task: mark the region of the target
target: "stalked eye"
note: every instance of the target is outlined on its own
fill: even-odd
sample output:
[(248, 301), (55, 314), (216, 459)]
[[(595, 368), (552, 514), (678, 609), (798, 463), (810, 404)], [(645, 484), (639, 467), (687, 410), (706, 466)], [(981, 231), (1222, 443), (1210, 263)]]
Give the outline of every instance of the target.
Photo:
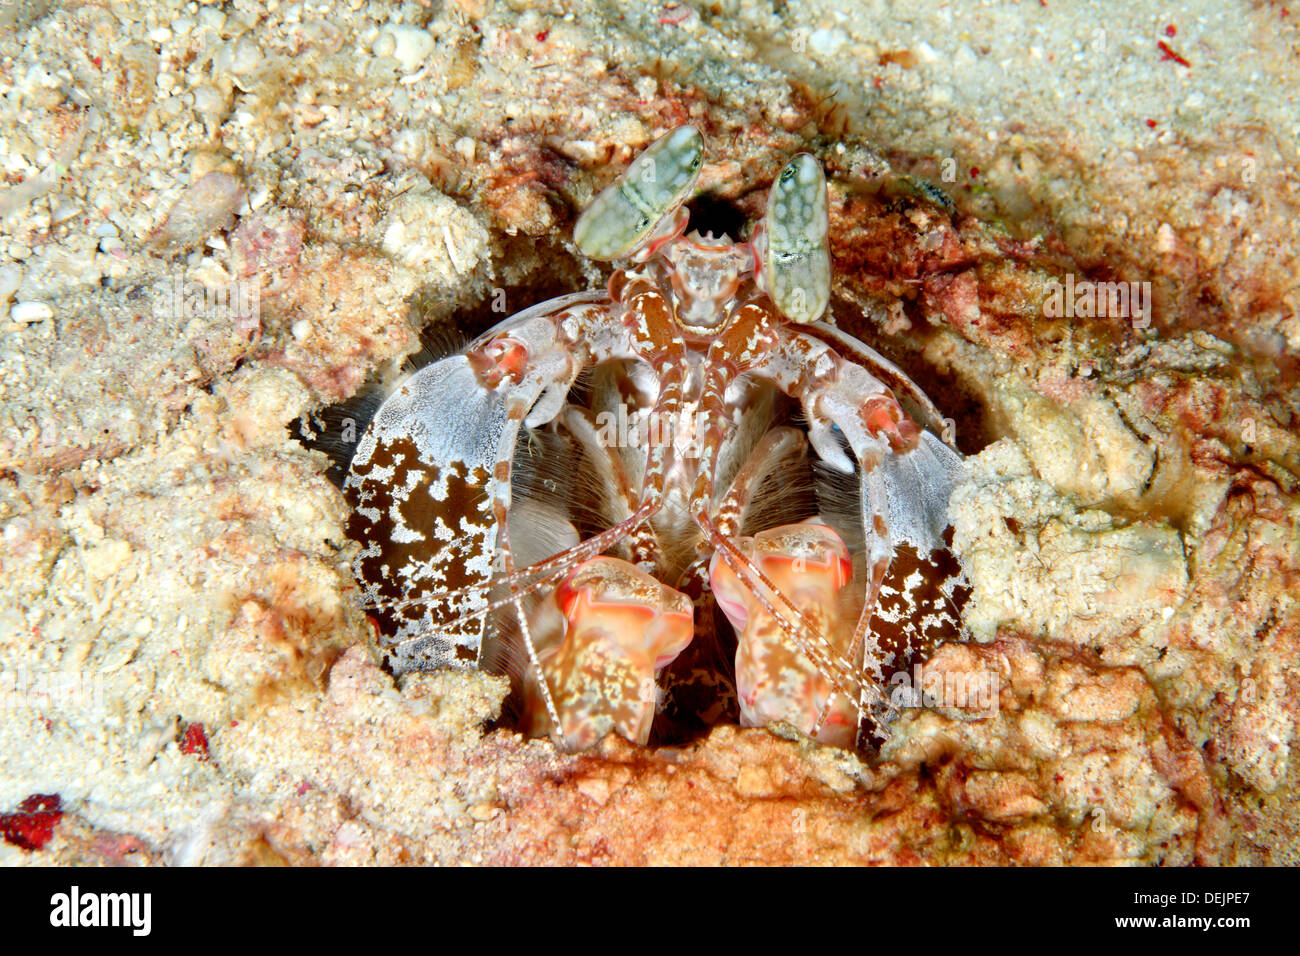
[(632, 256), (650, 241), (690, 195), (702, 164), (703, 138), (694, 126), (681, 126), (660, 138), (637, 157), (623, 173), (591, 202), (575, 224), (574, 237), (579, 250), (589, 258), (607, 260)]
[(794, 157), (779, 174), (769, 195), (765, 221), (764, 278), (769, 296), (780, 312), (791, 321), (801, 323), (815, 322), (827, 309), (830, 291), (829, 221), (825, 180), (820, 165), (810, 154), (803, 153)]

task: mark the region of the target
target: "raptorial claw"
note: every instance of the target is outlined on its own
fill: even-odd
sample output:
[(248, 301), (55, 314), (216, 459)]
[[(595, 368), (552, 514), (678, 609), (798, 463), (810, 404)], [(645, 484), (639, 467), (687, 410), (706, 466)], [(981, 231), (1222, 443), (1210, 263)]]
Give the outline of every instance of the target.
[[(835, 689), (825, 675), (799, 649), (788, 632), (788, 625), (771, 612), (772, 595), (764, 595), (762, 587), (743, 581), (715, 556), (709, 572), (713, 595), (740, 637), (736, 658), (736, 678), (743, 726), (760, 726), (780, 720), (825, 743), (852, 747), (857, 729), (857, 703)], [(844, 587), (852, 580), (853, 568), (847, 547), (835, 531), (821, 524), (803, 522), (763, 531), (754, 536), (737, 539), (737, 545), (816, 630), (826, 637), (837, 651), (847, 650), (852, 633)]]
[(553, 599), (564, 619), (564, 636), (558, 645), (539, 652), (540, 667), (550, 688), (560, 719), (559, 736), (567, 750), (587, 749), (611, 731), (641, 745), (648, 741), (658, 696), (655, 674), (685, 649), (694, 634), (693, 606), (689, 598), (624, 560), (602, 556), (582, 564), (554, 593)]

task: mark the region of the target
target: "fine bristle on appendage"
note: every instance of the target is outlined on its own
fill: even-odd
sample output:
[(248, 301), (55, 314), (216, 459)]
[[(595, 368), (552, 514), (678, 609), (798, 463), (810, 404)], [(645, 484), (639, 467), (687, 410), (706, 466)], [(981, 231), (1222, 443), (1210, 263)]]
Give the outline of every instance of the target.
[(333, 484), (342, 489), (358, 446), (370, 422), (381, 405), (387, 392), (376, 386), (360, 391), (349, 400), (304, 415), (290, 424), (290, 433), (309, 449), (324, 453), (331, 463), (325, 474)]
[(290, 433), (310, 449), (323, 452), (331, 463), (325, 475), (337, 486), (342, 488), (362, 437), (384, 401), (400, 384), (435, 362), (454, 355), (466, 345), (466, 337), (442, 324), (424, 328), (419, 334), (420, 348), (403, 361), (399, 370), (387, 365), (387, 370), (365, 384), (351, 397), (341, 402), (304, 415), (290, 424)]

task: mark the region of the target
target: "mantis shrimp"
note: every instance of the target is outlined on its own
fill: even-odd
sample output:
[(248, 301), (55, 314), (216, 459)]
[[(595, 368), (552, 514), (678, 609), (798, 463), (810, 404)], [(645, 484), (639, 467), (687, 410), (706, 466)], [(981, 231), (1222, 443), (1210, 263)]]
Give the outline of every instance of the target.
[[(576, 247), (590, 259), (621, 262), (605, 288), (560, 296), (513, 315), (458, 352), (421, 369), (389, 393), (361, 438), (343, 486), (352, 511), (347, 533), (362, 546), (354, 568), (390, 670), (483, 666), (493, 641), (509, 638), (524, 685), (523, 726), (578, 751), (614, 731), (642, 745), (656, 738), (656, 721), (711, 723), (734, 712), (747, 727), (781, 722), (826, 743), (847, 747), (879, 745), (896, 710), (883, 691), (890, 677), (961, 632), (960, 611), (969, 589), (950, 547), (947, 498), (962, 469), (960, 454), (905, 412), (897, 395), (906, 395), (932, 425), (942, 420), (933, 404), (897, 366), (825, 320), (831, 293), (828, 198), (823, 170), (811, 154), (796, 154), (775, 177), (763, 216), (746, 243), (687, 231), (689, 201), (704, 161), (704, 138), (694, 126), (680, 126), (658, 139), (585, 209), (573, 228)], [(798, 475), (850, 502), (824, 514), (797, 491)], [(799, 514), (747, 533), (783, 499)], [(715, 605), (734, 631), (735, 652), (721, 637)], [(801, 412), (803, 425), (781, 414), (782, 402)], [(568, 495), (546, 493), (566, 483)]]

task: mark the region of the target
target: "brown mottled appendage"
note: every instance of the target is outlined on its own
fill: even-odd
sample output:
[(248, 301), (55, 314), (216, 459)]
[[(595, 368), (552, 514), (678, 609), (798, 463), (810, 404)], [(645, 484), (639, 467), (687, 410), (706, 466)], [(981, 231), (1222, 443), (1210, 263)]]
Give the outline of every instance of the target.
[(693, 635), (693, 607), (687, 596), (663, 584), (630, 563), (615, 558), (600, 557), (584, 563), (555, 592), (552, 599), (564, 617), (565, 633), (560, 645), (539, 652), (540, 663), (560, 715), (560, 736), (566, 748), (573, 751), (589, 748), (611, 731), (641, 745), (648, 741), (658, 698), (656, 672), (671, 662), (687, 646)]
[[(716, 600), (740, 636), (736, 662), (736, 677), (743, 725), (756, 726), (782, 721), (826, 743), (844, 747), (854, 747), (857, 725), (857, 703), (835, 690), (829, 678), (801, 652), (787, 631), (788, 625), (768, 612), (756, 597), (755, 591), (725, 564), (715, 559), (709, 575)], [(820, 634), (828, 640), (837, 653), (846, 654), (852, 630), (848, 623), (844, 589), (854, 576), (848, 549), (832, 528), (805, 522), (772, 529), (735, 541), (741, 550)]]
[[(941, 644), (962, 639), (961, 612), (970, 596), (970, 590), (955, 555), (947, 548), (934, 550), (921, 556), (913, 545), (903, 544), (896, 548), (888, 570), (881, 582), (871, 626), (881, 657), (883, 676), (886, 683), (897, 672), (909, 672), (914, 664), (925, 662)], [(951, 546), (952, 532), (951, 527), (945, 531), (945, 544)]]
[(365, 545), (356, 562), (357, 576), (375, 593), (372, 612), (386, 645), (414, 637), (427, 637), (433, 640), (427, 657), (430, 667), (454, 663), (474, 665), (478, 657), (482, 620), (469, 598), (452, 593), (447, 599), (429, 601), (421, 599), (438, 592), (454, 592), (489, 580), (491, 555), (484, 552), (495, 531), (487, 490), (490, 475), (482, 468), (456, 463), (440, 466), (421, 459), (415, 442), (408, 438), (393, 436), (377, 441), (368, 461), (353, 463), (351, 478), (343, 490), (352, 511), (346, 529), (348, 537)]

